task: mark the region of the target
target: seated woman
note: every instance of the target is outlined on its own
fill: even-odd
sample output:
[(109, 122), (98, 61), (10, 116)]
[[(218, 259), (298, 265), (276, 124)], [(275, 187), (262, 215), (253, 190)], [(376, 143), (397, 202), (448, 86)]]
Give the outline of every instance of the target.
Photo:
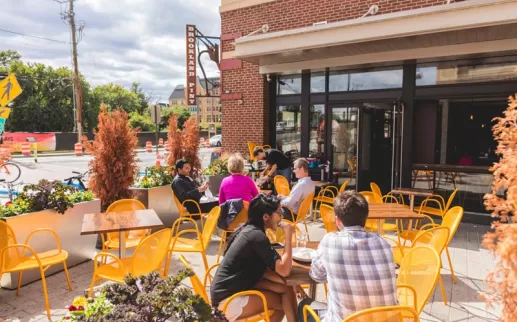
[(244, 160), (241, 155), (236, 153), (231, 156), (228, 161), (228, 169), (231, 174), (231, 176), (224, 178), (221, 184), (219, 192), (219, 204), (222, 204), (226, 201), (232, 199), (240, 199), (249, 202), (259, 194), (257, 187), (251, 178), (243, 175), (244, 167)]
[[(281, 322), (285, 314), (288, 322), (297, 321), (296, 311), (297, 307), (295, 290), (285, 285), (280, 276), (286, 277), (290, 274), (292, 263), (292, 237), (295, 227), (291, 225), (282, 226), (285, 232), (286, 237), (284, 254), (280, 256), (272, 247), (265, 233), (266, 229), (276, 230), (281, 219), (280, 201), (275, 197), (260, 194), (250, 202), (247, 223), (232, 236), (228, 244), (225, 255), (214, 277), (210, 292), (212, 304), (222, 309), (227, 299), (237, 293), (250, 290), (259, 290), (264, 294), (269, 309), (274, 311), (270, 318), (271, 322)], [(245, 296), (236, 299), (230, 303), (225, 313), (229, 321), (234, 321), (251, 317), (263, 312), (262, 300), (257, 296)]]

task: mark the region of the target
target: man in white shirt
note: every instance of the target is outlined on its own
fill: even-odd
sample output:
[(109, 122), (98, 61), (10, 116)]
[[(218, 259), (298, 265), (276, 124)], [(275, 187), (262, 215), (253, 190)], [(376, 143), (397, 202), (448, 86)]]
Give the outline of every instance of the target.
[(292, 189), (289, 196), (284, 196), (280, 195), (277, 197), (281, 198), (281, 205), (287, 207), (293, 211), (294, 218), (291, 218), (290, 212), (286, 210), (284, 212), (284, 218), (293, 221), (296, 219), (296, 215), (303, 200), (308, 196), (315, 191), (315, 186), (311, 179), (309, 175), (309, 164), (304, 158), (300, 158), (294, 161), (293, 167), (293, 171), (298, 180), (297, 184)]

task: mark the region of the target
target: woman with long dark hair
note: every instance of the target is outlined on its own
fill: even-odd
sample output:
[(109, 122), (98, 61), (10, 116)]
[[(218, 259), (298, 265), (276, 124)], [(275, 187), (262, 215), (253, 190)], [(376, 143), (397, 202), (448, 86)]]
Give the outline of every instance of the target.
[[(272, 247), (270, 242), (265, 233), (266, 229), (276, 230), (282, 218), (280, 200), (275, 197), (260, 194), (250, 202), (248, 213), (248, 220), (245, 225), (235, 232), (230, 239), (225, 255), (215, 275), (211, 288), (211, 300), (213, 305), (222, 308), (228, 298), (239, 292), (250, 290), (260, 290), (266, 298), (269, 309), (275, 310), (269, 320), (281, 322), (285, 314), (288, 322), (297, 321), (297, 307), (296, 296), (293, 288), (286, 286), (280, 276), (286, 277), (290, 274), (292, 263), (292, 238), (294, 231), (294, 225), (283, 225), (286, 237), (284, 254), (280, 256)], [(262, 300), (257, 296), (245, 296), (232, 301), (226, 310), (226, 317), (231, 321), (251, 317), (262, 312), (263, 308)]]

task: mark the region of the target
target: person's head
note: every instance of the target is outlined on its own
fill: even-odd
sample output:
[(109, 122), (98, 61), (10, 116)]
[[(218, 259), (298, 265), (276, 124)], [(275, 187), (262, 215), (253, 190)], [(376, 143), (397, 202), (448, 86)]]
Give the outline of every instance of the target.
[(228, 160), (228, 171), (232, 174), (242, 174), (244, 170), (244, 160), (240, 153), (233, 153)]
[(294, 161), (293, 166), (293, 171), (297, 179), (303, 178), (309, 176), (309, 165), (306, 159), (300, 158), (299, 158)]
[(265, 154), (264, 150), (260, 148), (256, 148), (253, 153), (254, 157), (258, 160), (264, 160), (265, 156)]
[(247, 224), (250, 224), (265, 230), (269, 228), (276, 231), (278, 223), (282, 220), (282, 216), (280, 204), (280, 199), (274, 196), (270, 195), (259, 194), (252, 200), (249, 206), (248, 211), (248, 219)]
[(335, 198), (334, 205), (334, 210), (336, 219), (336, 223), (339, 229), (343, 229), (343, 227), (359, 226), (364, 227), (367, 219), (369, 210), (368, 203), (362, 195), (354, 191), (344, 191)]
[(187, 160), (185, 159), (180, 159), (176, 161), (175, 166), (178, 174), (187, 176), (189, 175), (191, 170), (191, 166)]

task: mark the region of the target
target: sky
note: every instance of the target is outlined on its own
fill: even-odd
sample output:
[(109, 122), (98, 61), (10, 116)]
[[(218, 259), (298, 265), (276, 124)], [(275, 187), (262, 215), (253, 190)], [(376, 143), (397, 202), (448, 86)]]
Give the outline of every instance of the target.
[[(220, 36), (219, 0), (75, 0), (75, 10), (76, 24), (84, 22), (83, 38), (78, 45), (79, 70), (92, 85), (100, 85), (112, 83), (119, 84), (129, 88), (132, 82), (138, 82), (146, 93), (159, 102), (167, 102), (170, 94), (176, 85), (185, 84), (185, 24), (194, 24), (206, 36)], [(70, 28), (61, 18), (61, 12), (68, 7), (53, 0), (1, 0), (0, 17), (0, 29), (61, 41), (65, 43), (42, 40), (0, 31), (0, 50), (12, 49), (20, 53), (24, 62), (42, 63), (56, 67), (64, 66), (72, 68), (70, 37)], [(204, 55), (202, 60), (208, 77), (219, 76), (218, 68)], [(198, 66), (198, 77), (203, 75)]]

